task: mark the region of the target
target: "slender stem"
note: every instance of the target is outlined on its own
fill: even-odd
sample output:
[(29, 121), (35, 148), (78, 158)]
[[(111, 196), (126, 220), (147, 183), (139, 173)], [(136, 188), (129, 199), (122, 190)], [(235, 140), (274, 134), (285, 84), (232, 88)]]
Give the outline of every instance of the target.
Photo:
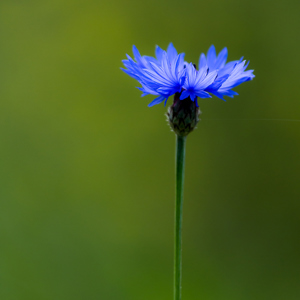
[(174, 300), (181, 300), (181, 292), (182, 270), (182, 216), (183, 196), (184, 176), (185, 154), (185, 149), (186, 137), (176, 135), (176, 193), (175, 216), (175, 245), (174, 268)]

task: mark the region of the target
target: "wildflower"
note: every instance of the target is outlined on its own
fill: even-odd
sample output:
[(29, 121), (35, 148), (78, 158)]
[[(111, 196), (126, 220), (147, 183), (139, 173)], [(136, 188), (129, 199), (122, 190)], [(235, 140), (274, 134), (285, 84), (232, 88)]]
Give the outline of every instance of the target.
[(148, 105), (151, 106), (165, 101), (166, 104), (168, 97), (176, 93), (181, 93), (180, 98), (182, 100), (189, 97), (192, 101), (196, 101), (197, 106), (197, 97), (204, 98), (211, 98), (210, 92), (223, 100), (223, 96), (227, 96), (232, 97), (238, 94), (232, 88), (255, 77), (252, 70), (245, 71), (249, 63), (245, 64), (246, 60), (233, 61), (226, 63), (228, 52), (226, 47), (217, 55), (213, 44), (209, 49), (207, 53), (207, 57), (202, 53), (199, 60), (199, 70), (198, 72), (193, 64), (188, 64), (184, 62), (184, 53), (178, 54), (172, 43), (170, 43), (166, 52), (156, 45), (155, 53), (157, 58), (146, 56), (141, 56), (137, 48), (133, 45), (133, 52), (135, 61), (127, 54), (127, 60), (123, 60), (123, 64), (128, 69), (121, 69), (126, 73), (135, 79), (143, 86), (138, 88), (143, 92), (142, 96), (150, 94), (159, 96)]
[(156, 57), (142, 56), (134, 45), (133, 48), (134, 60), (127, 54), (127, 60), (122, 60), (125, 67), (123, 71), (138, 81), (141, 85), (142, 96), (151, 94), (158, 96), (147, 106), (152, 106), (164, 102), (165, 106), (168, 98), (174, 94), (174, 100), (172, 105), (168, 109), (167, 116), (170, 126), (176, 134), (175, 176), (176, 180), (175, 195), (175, 217), (174, 274), (174, 299), (181, 300), (182, 264), (182, 218), (184, 175), (186, 139), (187, 135), (196, 128), (199, 118), (200, 113), (197, 98), (210, 98), (212, 94), (224, 100), (224, 96), (232, 97), (238, 94), (232, 89), (238, 85), (254, 78), (253, 70), (246, 70), (248, 63), (242, 59), (226, 63), (228, 52), (226, 47), (217, 55), (214, 45), (210, 47), (206, 56), (202, 53), (199, 60), (199, 69), (197, 70), (196, 65), (184, 62), (184, 53), (178, 54), (172, 43), (170, 43), (166, 52), (157, 46), (155, 51)]
[[(232, 97), (238, 94), (231, 89), (244, 82), (254, 78), (253, 70), (246, 70), (249, 63), (244, 60), (233, 61), (226, 63), (228, 52), (226, 47), (217, 55), (214, 45), (210, 47), (206, 56), (202, 53), (199, 60), (199, 69), (197, 70), (194, 64), (184, 62), (184, 53), (178, 54), (172, 43), (170, 43), (166, 52), (157, 46), (155, 52), (156, 58), (148, 56), (141, 56), (137, 48), (133, 46), (134, 61), (128, 54), (127, 59), (122, 61), (126, 69), (121, 69), (126, 73), (138, 81), (142, 86), (137, 88), (142, 91), (142, 97), (150, 94), (158, 96), (147, 106), (152, 106), (162, 102), (166, 105), (167, 101), (170, 96), (174, 95), (174, 101), (168, 112), (169, 121), (171, 126), (176, 133), (184, 136), (194, 129), (199, 119), (198, 98), (211, 98), (212, 94), (224, 100), (224, 96)], [(183, 100), (187, 100), (181, 103), (179, 102)]]

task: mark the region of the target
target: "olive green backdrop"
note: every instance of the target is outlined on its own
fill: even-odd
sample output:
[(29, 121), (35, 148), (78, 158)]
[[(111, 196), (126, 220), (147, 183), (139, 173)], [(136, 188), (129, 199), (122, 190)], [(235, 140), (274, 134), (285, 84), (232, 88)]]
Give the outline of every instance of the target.
[(300, 299), (300, 182), (300, 121), (261, 120), (262, 119), (300, 120), (299, 78), (299, 54), (300, 4), (299, 0), (207, 1), (173, 1), (165, 0), (141, 1), (1, 0), (0, 7), (0, 300), (172, 300), (173, 260), (174, 168), (175, 137), (165, 122), (166, 109), (162, 104), (151, 108), (146, 107), (153, 97), (141, 98), (135, 81), (120, 70), (122, 60), (135, 44), (143, 54), (153, 55), (156, 43), (165, 49), (171, 40), (179, 52), (185, 52), (187, 61), (198, 62), (199, 55), (213, 43), (219, 52), (226, 45), (229, 50), (229, 61), (246, 57), (257, 78), (236, 88), (239, 96), (224, 102), (217, 98), (199, 100), (202, 120), (196, 131), (188, 137), (187, 150), (183, 235), (183, 300), (293, 300)]

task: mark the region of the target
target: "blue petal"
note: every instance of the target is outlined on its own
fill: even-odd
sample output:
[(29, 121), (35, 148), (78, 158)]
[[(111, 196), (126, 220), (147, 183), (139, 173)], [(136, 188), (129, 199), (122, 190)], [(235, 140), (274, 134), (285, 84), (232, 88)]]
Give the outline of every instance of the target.
[(132, 49), (134, 56), (134, 57), (138, 64), (141, 64), (139, 65), (144, 66), (144, 62), (143, 59), (140, 54), (138, 50), (134, 44), (132, 48)]
[(200, 91), (196, 93), (197, 96), (201, 98), (211, 98), (211, 94), (210, 96), (207, 92), (203, 91)]
[(155, 53), (156, 57), (159, 62), (162, 60), (162, 56), (164, 51), (157, 45), (156, 46)]
[(237, 65), (238, 61), (232, 61), (230, 62), (229, 62), (222, 68), (218, 71), (218, 75), (222, 77), (223, 76), (231, 73), (235, 67)]
[(249, 77), (242, 77), (244, 78), (240, 78), (233, 83), (231, 84), (231, 88), (235, 87), (239, 85), (244, 82), (251, 80), (251, 78)]
[(168, 99), (168, 97), (165, 99), (164, 105), (165, 107)]
[(151, 107), (164, 101), (165, 97), (164, 96), (160, 96), (156, 98), (149, 104), (148, 103), (148, 107)]
[(207, 63), (209, 68), (212, 69), (213, 69), (214, 63), (216, 59), (216, 51), (214, 45), (211, 45), (211, 46), (208, 51), (207, 56)]
[(214, 65), (215, 69), (219, 69), (223, 67), (224, 67), (225, 64), (227, 59), (228, 53), (228, 51), (226, 47), (222, 49), (220, 53), (219, 53)]
[(188, 91), (185, 90), (185, 92), (184, 90), (180, 96), (180, 100), (183, 100), (189, 97), (189, 95), (190, 95)]
[(205, 56), (203, 53), (200, 55), (199, 62), (199, 70), (205, 67), (206, 65), (207, 67), (207, 61)]
[(212, 93), (219, 98), (224, 101), (227, 101), (222, 97), (224, 96), (220, 93), (216, 92), (210, 92)]
[(213, 92), (212, 93), (218, 90), (227, 79), (228, 79), (229, 75), (229, 74), (226, 75), (222, 77), (219, 77), (209, 86), (205, 90), (209, 92)]
[(195, 94), (191, 94), (190, 97), (190, 98), (194, 103), (194, 101), (196, 97), (196, 95)]
[(172, 61), (177, 58), (177, 50), (175, 48), (172, 43), (170, 43), (167, 49), (167, 53), (170, 61)]

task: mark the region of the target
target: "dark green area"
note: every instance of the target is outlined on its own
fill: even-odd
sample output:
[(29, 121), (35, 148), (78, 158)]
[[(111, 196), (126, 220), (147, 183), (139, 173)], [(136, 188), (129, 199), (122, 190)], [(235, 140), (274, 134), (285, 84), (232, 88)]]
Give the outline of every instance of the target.
[(152, 55), (156, 43), (165, 49), (171, 40), (178, 50), (186, 53), (186, 59), (197, 63), (200, 54), (214, 43), (218, 51), (227, 45), (230, 60), (246, 57), (257, 78), (236, 88), (239, 96), (226, 102), (216, 98), (199, 100), (202, 116), (197, 129), (187, 138), (187, 148), (183, 229), (183, 300), (300, 300), (300, 184), (300, 122), (263, 120), (257, 119), (300, 119), (299, 78), (300, 58), (299, 54), (300, 2), (295, 0), (214, 1), (97, 1), (45, 0), (41, 1), (1, 0), (0, 13), (0, 300), (172, 300), (173, 266), (173, 235), (175, 183), (175, 137), (166, 124), (164, 105), (147, 108), (153, 97), (141, 98), (135, 81), (119, 70), (126, 53), (131, 54), (132, 44), (136, 44), (142, 54)]

